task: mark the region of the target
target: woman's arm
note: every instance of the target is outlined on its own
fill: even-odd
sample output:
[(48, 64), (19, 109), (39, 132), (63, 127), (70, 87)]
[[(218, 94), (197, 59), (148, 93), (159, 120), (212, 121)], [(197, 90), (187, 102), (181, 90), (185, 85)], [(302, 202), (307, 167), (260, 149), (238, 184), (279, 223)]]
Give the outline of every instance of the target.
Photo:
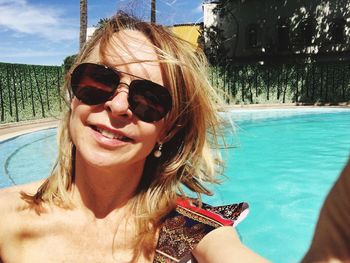
[(310, 249), (305, 256), (302, 262), (304, 263), (309, 262), (350, 262), (350, 225), (349, 227), (350, 219), (350, 159), (328, 195), (321, 210)]
[(226, 226), (227, 227), (221, 227), (212, 231), (203, 238), (192, 252), (197, 261), (201, 263), (230, 263), (234, 262), (247, 263), (252, 262), (250, 263), (269, 262), (263, 258), (255, 253), (251, 250), (242, 244), (234, 228)]

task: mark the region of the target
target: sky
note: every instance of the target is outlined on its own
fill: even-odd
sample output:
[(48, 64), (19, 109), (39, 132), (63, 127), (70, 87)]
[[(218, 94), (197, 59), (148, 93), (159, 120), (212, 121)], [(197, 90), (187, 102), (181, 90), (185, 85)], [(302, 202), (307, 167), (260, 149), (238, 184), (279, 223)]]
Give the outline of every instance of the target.
[[(0, 62), (29, 64), (40, 65), (62, 65), (65, 57), (78, 53), (79, 43), (79, 23), (80, 19), (79, 0), (0, 0)], [(156, 0), (156, 4), (157, 12), (156, 17), (158, 23), (165, 25), (200, 22), (202, 21), (202, 4), (203, 0)], [(111, 17), (116, 11), (121, 9), (133, 14), (145, 20), (149, 20), (150, 14), (150, 0), (88, 0), (88, 27), (96, 25), (100, 19)]]

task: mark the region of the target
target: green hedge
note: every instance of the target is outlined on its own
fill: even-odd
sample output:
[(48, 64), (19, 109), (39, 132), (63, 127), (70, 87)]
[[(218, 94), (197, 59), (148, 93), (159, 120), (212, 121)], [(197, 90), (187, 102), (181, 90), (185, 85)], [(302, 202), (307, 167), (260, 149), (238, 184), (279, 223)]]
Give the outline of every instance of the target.
[(0, 123), (5, 123), (59, 116), (65, 104), (63, 99), (61, 97), (60, 91), (63, 81), (64, 69), (60, 66), (44, 66), (20, 64), (0, 63)]
[[(228, 93), (227, 102), (231, 104), (282, 103), (327, 103), (336, 104), (340, 102), (350, 102), (350, 62), (326, 63), (257, 65), (253, 64), (241, 65), (229, 64), (219, 67), (213, 67), (209, 76), (214, 84)], [(74, 55), (65, 59), (65, 66), (43, 66), (19, 64), (0, 63), (0, 124), (5, 123), (59, 116), (65, 104), (60, 92), (63, 81), (64, 73), (74, 60)]]
[(227, 97), (227, 102), (233, 104), (258, 104), (281, 103), (321, 104), (330, 104), (350, 103), (350, 62), (333, 62), (294, 64), (268, 64), (264, 65), (254, 64), (237, 65), (233, 64), (228, 64), (224, 66), (213, 67), (210, 76), (212, 84), (226, 91)]

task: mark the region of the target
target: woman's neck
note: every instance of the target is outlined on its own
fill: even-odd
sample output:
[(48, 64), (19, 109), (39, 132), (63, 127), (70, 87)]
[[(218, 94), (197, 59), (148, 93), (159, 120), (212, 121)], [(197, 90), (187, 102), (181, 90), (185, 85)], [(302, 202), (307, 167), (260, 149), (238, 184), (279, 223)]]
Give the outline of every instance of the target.
[(74, 190), (73, 195), (78, 204), (80, 203), (82, 208), (85, 208), (93, 213), (96, 218), (103, 218), (115, 210), (123, 207), (134, 197), (142, 176), (144, 162), (135, 164), (131, 167), (98, 167), (92, 165), (83, 160), (80, 154), (77, 152), (76, 157)]

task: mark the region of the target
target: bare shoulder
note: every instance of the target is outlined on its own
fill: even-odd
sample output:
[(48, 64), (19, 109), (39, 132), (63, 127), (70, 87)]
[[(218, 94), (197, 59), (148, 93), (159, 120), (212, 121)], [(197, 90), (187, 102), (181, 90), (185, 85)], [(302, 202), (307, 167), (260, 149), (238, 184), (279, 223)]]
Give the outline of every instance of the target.
[(20, 185), (16, 185), (6, 188), (1, 188), (0, 191), (0, 199), (7, 196), (8, 195), (10, 195), (14, 193), (19, 193), (22, 191), (27, 192), (31, 194), (34, 194), (38, 188), (43, 182), (43, 180), (39, 180), (41, 181), (38, 181), (26, 184)]
[(0, 263), (1, 263), (2, 254), (5, 249), (6, 244), (13, 243), (15, 235), (20, 227), (24, 224), (28, 222), (28, 218), (23, 219), (23, 215), (22, 211), (27, 207), (26, 203), (21, 196), (21, 191), (25, 192), (29, 194), (34, 194), (40, 185), (41, 185), (42, 181), (37, 182), (23, 185), (13, 186), (8, 188), (4, 188), (0, 189)]
[(31, 184), (18, 185), (0, 189), (0, 231), (3, 225), (4, 227), (4, 220), (7, 220), (15, 214), (19, 209), (25, 205), (25, 201), (21, 199), (21, 191), (25, 192), (29, 194), (34, 194), (40, 185), (41, 185), (42, 181), (37, 181), (39, 182), (29, 183)]
[[(242, 244), (234, 228), (232, 227), (221, 227), (212, 231), (204, 237), (193, 251), (193, 254), (197, 260), (201, 263), (212, 263), (219, 262), (223, 263), (230, 262), (242, 262), (246, 263), (250, 262), (254, 263), (259, 262), (269, 262)], [(235, 261), (234, 259), (238, 259)]]

